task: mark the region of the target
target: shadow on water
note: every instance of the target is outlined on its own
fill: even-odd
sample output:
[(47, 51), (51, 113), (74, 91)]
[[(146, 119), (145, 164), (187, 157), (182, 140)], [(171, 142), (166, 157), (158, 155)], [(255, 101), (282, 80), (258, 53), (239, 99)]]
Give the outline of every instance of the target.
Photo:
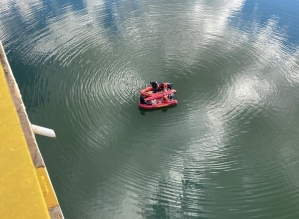
[(141, 115), (146, 115), (146, 113), (153, 113), (157, 111), (161, 111), (161, 112), (165, 113), (170, 109), (177, 107), (177, 105), (171, 105), (173, 106), (169, 106), (164, 108), (148, 109), (144, 109), (138, 106), (138, 108), (140, 112)]
[[(164, 196), (166, 192), (165, 188), (173, 188), (169, 182), (165, 181), (159, 181), (157, 188), (157, 192), (152, 198), (152, 204), (147, 205), (142, 212), (142, 216), (147, 219), (161, 218), (165, 219), (170, 218), (174, 218), (175, 214), (177, 216), (175, 218), (185, 218), (184, 215), (188, 214), (191, 208), (195, 216), (204, 215), (200, 207), (201, 203), (199, 199), (195, 199), (195, 197), (189, 194), (196, 194), (199, 196), (204, 189), (204, 185), (197, 181), (190, 178), (190, 174), (193, 174), (199, 171), (192, 169), (188, 168), (184, 170), (184, 177), (181, 181), (181, 189), (182, 189), (180, 194), (177, 198), (176, 205), (179, 207), (176, 209), (173, 208), (170, 200), (166, 198), (160, 198)], [(189, 204), (192, 203), (192, 205)]]

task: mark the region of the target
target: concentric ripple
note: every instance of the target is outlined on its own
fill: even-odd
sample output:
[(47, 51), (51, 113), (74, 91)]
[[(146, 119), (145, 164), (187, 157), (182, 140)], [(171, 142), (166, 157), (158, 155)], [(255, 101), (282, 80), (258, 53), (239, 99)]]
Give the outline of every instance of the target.
[[(65, 217), (70, 218), (260, 218), (299, 218), (298, 156), (298, 92), (299, 80), (298, 1), (288, 1), (275, 2), (250, 0), (216, 1), (120, 1), (70, 0), (66, 1), (50, 0), (1, 0), (0, 5), (0, 37), (6, 51), (32, 123), (55, 129), (57, 137), (56, 141), (36, 136)], [(177, 92), (174, 97), (180, 103), (175, 107), (147, 111), (138, 108), (139, 90), (150, 85), (149, 81), (172, 82)]]

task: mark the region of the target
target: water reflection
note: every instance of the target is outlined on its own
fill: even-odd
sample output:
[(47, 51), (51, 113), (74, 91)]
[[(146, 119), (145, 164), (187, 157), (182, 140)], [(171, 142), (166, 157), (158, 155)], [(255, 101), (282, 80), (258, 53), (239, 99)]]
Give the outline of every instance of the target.
[(243, 25), (239, 27), (243, 30), (248, 29), (249, 32), (252, 29), (248, 27), (253, 21), (261, 26), (267, 25), (270, 20), (275, 20), (277, 22), (277, 26), (284, 32), (283, 34), (285, 39), (280, 42), (286, 45), (290, 50), (294, 46), (299, 46), (299, 41), (297, 36), (299, 28), (299, 23), (295, 21), (299, 19), (299, 15), (294, 11), (297, 11), (299, 6), (299, 2), (290, 0), (282, 2), (281, 1), (271, 2), (271, 6), (269, 7), (270, 3), (266, 1), (262, 2), (254, 0), (247, 0), (244, 5), (242, 9), (242, 13), (239, 13), (237, 17), (233, 20), (237, 22), (235, 24), (241, 20)]
[(108, 29), (109, 31), (109, 35), (113, 36), (117, 36), (118, 34), (117, 32), (118, 30), (116, 22), (117, 18), (119, 15), (118, 11), (117, 13), (118, 5), (118, 1), (116, 0), (108, 0), (104, 1), (104, 9), (105, 15), (103, 21), (104, 28)]

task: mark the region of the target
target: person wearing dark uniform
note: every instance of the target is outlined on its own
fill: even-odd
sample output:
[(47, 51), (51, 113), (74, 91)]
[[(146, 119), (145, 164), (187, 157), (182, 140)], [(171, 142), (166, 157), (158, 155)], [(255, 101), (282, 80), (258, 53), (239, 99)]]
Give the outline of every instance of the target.
[(140, 98), (140, 103), (142, 104), (146, 104), (145, 98), (141, 95)]
[(158, 92), (157, 88), (158, 90), (158, 83), (156, 82), (150, 82), (151, 86), (152, 86), (153, 90), (154, 93)]

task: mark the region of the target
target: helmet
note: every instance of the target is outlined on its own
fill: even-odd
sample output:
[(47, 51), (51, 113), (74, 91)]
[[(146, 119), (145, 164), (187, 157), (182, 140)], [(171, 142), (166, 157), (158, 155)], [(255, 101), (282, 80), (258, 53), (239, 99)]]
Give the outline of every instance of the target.
[(167, 83), (167, 88), (171, 90), (173, 85), (174, 84), (169, 83), (168, 85)]

